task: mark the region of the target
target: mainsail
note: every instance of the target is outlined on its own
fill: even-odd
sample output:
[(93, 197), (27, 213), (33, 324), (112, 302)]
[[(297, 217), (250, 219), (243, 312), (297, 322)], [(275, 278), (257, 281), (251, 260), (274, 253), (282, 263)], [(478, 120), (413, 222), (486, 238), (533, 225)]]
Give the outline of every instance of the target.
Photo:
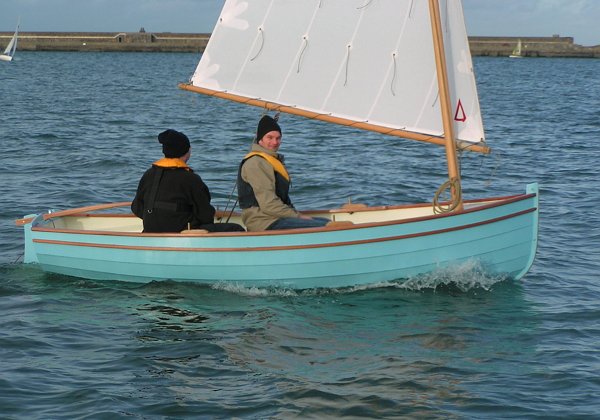
[(6, 47), (2, 55), (0, 55), (0, 59), (4, 61), (8, 61), (12, 60), (12, 56), (13, 57), (17, 47), (19, 25), (17, 25), (16, 31)]
[(521, 39), (519, 39), (517, 44), (512, 53), (510, 56), (511, 57), (521, 57), (522, 55), (522, 44)]
[[(284, 111), (296, 113), (307, 112), (307, 116), (411, 138), (444, 144), (444, 135), (429, 7), (426, 0), (227, 0), (205, 51), (192, 78), (190, 89), (248, 99), (254, 106), (267, 103)], [(455, 138), (464, 145), (484, 145), (474, 150), (487, 151), (472, 64), (460, 0), (439, 0), (441, 13)]]
[(13, 36), (10, 41), (5, 50), (4, 49), (4, 54), (9, 56), (13, 56), (14, 55), (14, 51), (16, 48), (16, 40), (17, 40), (16, 36)]

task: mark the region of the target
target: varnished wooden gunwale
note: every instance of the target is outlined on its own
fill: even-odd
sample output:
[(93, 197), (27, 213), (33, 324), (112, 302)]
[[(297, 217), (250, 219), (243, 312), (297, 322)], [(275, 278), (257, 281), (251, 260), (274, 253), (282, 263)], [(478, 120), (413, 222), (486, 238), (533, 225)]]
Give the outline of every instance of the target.
[[(360, 240), (326, 243), (284, 246), (254, 247), (228, 248), (208, 248), (186, 247), (170, 247), (138, 246), (103, 244), (43, 239), (33, 239), (34, 243), (70, 246), (141, 251), (213, 252), (283, 251), (347, 246), (386, 242), (434, 235), (473, 228), (506, 220), (536, 211), (536, 208), (529, 208), (518, 212), (487, 220), (455, 227), (411, 234)], [(308, 229), (301, 229), (305, 231)], [(78, 233), (74, 231), (72, 233)]]
[[(379, 222), (362, 223), (358, 224), (315, 228), (294, 229), (256, 232), (219, 232), (190, 234), (168, 233), (153, 233), (119, 232), (83, 230), (55, 228), (51, 228), (40, 226), (33, 227), (31, 230), (35, 232), (47, 232), (77, 234), (107, 236), (140, 237), (186, 237), (203, 236), (218, 237), (255, 236), (268, 236), (285, 235), (324, 231), (360, 229), (409, 223), (426, 221), (486, 210), (492, 208), (497, 207), (532, 198), (536, 194), (522, 194), (510, 196), (484, 199), (470, 200), (466, 203), (489, 202), (491, 203), (479, 207), (466, 209), (458, 213), (445, 213), (404, 219)], [(364, 212), (380, 210), (387, 210), (406, 209), (430, 206), (430, 204), (421, 204), (419, 205), (371, 207), (353, 211), (356, 212)], [(76, 214), (78, 217), (83, 215)]]

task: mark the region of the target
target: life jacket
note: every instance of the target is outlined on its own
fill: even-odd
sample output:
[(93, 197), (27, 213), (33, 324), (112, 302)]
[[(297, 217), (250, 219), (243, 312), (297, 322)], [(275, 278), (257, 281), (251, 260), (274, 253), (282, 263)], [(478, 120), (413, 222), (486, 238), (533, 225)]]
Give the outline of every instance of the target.
[(289, 197), (289, 190), (291, 183), (291, 179), (285, 167), (280, 160), (264, 152), (251, 152), (245, 156), (239, 166), (238, 173), (237, 184), (239, 205), (241, 209), (246, 209), (252, 207), (259, 207), (258, 203), (251, 185), (243, 180), (241, 174), (241, 170), (244, 163), (250, 158), (254, 156), (259, 156), (267, 161), (273, 167), (275, 176), (275, 193), (284, 204), (291, 206), (291, 201)]
[(179, 213), (184, 212), (188, 213), (192, 211), (192, 206), (186, 203), (180, 202), (170, 202), (156, 201), (156, 196), (159, 190), (164, 170), (175, 169), (183, 169), (187, 171), (194, 172), (186, 163), (179, 159), (175, 158), (162, 158), (152, 164), (156, 169), (149, 195), (145, 203), (144, 214), (144, 219), (150, 215), (156, 209), (158, 209), (172, 213)]

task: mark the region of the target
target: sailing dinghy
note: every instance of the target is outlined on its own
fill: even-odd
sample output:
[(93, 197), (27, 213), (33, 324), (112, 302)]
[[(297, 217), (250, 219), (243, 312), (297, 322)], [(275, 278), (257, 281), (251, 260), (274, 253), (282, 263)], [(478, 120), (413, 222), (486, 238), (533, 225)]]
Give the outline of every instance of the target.
[(521, 39), (519, 39), (516, 46), (513, 50), (513, 52), (508, 56), (511, 58), (521, 58), (523, 57), (522, 52), (522, 43)]
[(13, 36), (6, 47), (4, 51), (0, 56), (0, 61), (12, 61), (14, 55), (17, 47), (19, 25), (17, 25), (17, 27)]
[[(231, 282), (245, 286), (276, 286), (294, 288), (346, 287), (406, 279), (474, 261), (490, 275), (520, 280), (533, 263), (537, 245), (539, 202), (537, 183), (528, 184), (523, 193), (507, 196), (463, 200), (457, 154), (459, 150), (488, 153), (465, 26), (461, 0), (226, 0), (208, 45), (190, 82), (179, 86), (183, 89), (277, 111), (444, 146), (448, 163), (448, 182), (445, 186), (451, 198), (445, 202), (375, 207), (355, 205), (305, 213), (330, 219), (333, 223), (321, 228), (257, 232), (211, 233), (192, 231), (170, 234), (141, 233), (142, 221), (131, 214), (106, 214), (99, 211), (126, 206), (130, 203), (114, 203), (33, 215), (16, 221), (25, 228), (25, 263), (36, 263), (45, 271), (87, 278), (143, 282), (168, 279), (201, 283)], [(230, 221), (242, 224), (238, 213)], [(229, 216), (218, 213), (216, 222)]]

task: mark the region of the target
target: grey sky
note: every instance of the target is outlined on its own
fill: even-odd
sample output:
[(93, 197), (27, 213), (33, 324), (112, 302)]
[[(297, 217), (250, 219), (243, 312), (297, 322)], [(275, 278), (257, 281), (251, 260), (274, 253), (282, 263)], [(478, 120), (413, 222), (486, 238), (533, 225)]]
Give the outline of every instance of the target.
[[(149, 32), (211, 32), (225, 0), (0, 0), (0, 31), (13, 31), (19, 16), (22, 31), (74, 31), (127, 32), (138, 31), (142, 26)], [(574, 37), (576, 43), (584, 45), (600, 45), (600, 0), (463, 0), (469, 35), (498, 36), (550, 36), (554, 34)], [(345, 0), (361, 2), (365, 0)]]

